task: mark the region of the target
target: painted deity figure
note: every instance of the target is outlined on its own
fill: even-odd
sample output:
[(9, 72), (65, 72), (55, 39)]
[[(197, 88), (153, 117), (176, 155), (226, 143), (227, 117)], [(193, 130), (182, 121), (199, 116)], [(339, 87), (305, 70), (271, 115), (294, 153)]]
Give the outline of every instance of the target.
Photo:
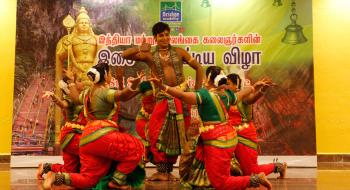
[(56, 79), (59, 81), (62, 77), (62, 73), (63, 65), (64, 61), (68, 61), (67, 69), (71, 71), (79, 77), (82, 78), (84, 83), (88, 83), (88, 79), (86, 74), (89, 68), (93, 67), (96, 57), (97, 53), (100, 48), (97, 43), (97, 36), (94, 34), (88, 13), (83, 6), (80, 10), (75, 23), (72, 33), (65, 36), (61, 38), (57, 44), (56, 51)]
[[(82, 6), (75, 20), (68, 15), (63, 21), (63, 25), (67, 28), (68, 34), (62, 37), (57, 44), (56, 48), (55, 79), (56, 85), (62, 78), (64, 68), (65, 69), (74, 73), (77, 77), (81, 79), (85, 87), (91, 86), (91, 81), (87, 77), (87, 73), (90, 68), (94, 65), (95, 61), (98, 51), (101, 47), (97, 43), (97, 36), (94, 34), (88, 13)], [(59, 107), (56, 106), (55, 111), (55, 131), (56, 137), (58, 137), (60, 130), (61, 125), (62, 117)], [(56, 96), (61, 97), (61, 91), (57, 85), (55, 93), (56, 92)], [(56, 144), (57, 148), (59, 143), (57, 138), (56, 138)], [(65, 66), (65, 62), (67, 62), (67, 66)], [(71, 33), (70, 32), (71, 29), (73, 29)]]

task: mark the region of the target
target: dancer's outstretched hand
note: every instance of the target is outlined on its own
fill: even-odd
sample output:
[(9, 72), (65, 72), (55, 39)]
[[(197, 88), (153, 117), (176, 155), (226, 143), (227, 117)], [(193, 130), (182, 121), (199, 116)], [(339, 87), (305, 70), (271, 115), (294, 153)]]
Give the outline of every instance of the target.
[(67, 70), (65, 69), (63, 70), (66, 77), (70, 80), (74, 81), (74, 77), (75, 78), (74, 74), (71, 70)]
[(153, 82), (155, 86), (159, 87), (162, 86), (163, 83), (162, 82), (157, 76), (152, 73), (150, 78), (147, 79), (148, 81)]
[(144, 37), (143, 37), (141, 45), (139, 46), (139, 50), (142, 52), (150, 52), (151, 48), (151, 45), (150, 44), (146, 42), (146, 38)]
[(47, 98), (51, 97), (51, 99), (53, 95), (54, 97), (54, 93), (50, 91), (43, 91), (42, 99), (43, 98)]
[(128, 81), (129, 82), (131, 83), (131, 88), (135, 89), (137, 86), (141, 81), (141, 80), (145, 75), (146, 74), (142, 71), (138, 72), (137, 71), (137, 76), (136, 78), (132, 77), (129, 78)]

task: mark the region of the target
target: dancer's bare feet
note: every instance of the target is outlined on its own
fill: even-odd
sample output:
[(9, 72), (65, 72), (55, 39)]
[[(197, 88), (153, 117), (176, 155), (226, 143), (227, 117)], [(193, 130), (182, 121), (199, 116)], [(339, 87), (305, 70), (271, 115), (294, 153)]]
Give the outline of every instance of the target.
[(259, 179), (259, 183), (265, 187), (269, 190), (272, 188), (272, 184), (270, 182), (267, 178), (265, 174), (262, 172), (258, 174)]
[(45, 190), (51, 189), (52, 185), (55, 181), (55, 173), (54, 173), (50, 171), (51, 172), (48, 172), (45, 180), (44, 181), (43, 186)]
[(169, 182), (170, 181), (179, 181), (179, 178), (175, 177), (172, 173), (168, 173)]
[(127, 190), (131, 190), (131, 187), (128, 185), (119, 185), (112, 181), (111, 180), (108, 184), (108, 187), (112, 189)]
[(277, 177), (277, 179), (281, 179), (285, 178), (286, 174), (287, 167), (287, 163), (285, 162), (284, 161), (281, 169), (281, 171), (279, 171), (280, 175), (281, 176)]
[(157, 172), (155, 173), (150, 177), (146, 179), (149, 181), (169, 181), (169, 177), (168, 173)]
[(42, 177), (43, 173), (43, 163), (41, 163), (38, 165), (37, 174), (37, 179), (40, 180), (45, 179)]

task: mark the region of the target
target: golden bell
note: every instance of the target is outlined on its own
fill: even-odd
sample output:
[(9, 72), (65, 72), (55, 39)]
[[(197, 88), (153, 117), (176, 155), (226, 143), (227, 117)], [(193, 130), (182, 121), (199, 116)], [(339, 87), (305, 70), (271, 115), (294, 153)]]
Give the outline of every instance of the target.
[(271, 5), (276, 6), (282, 6), (282, 4), (281, 0), (274, 0), (273, 4)]
[(201, 8), (202, 7), (206, 8), (211, 6), (209, 2), (209, 0), (202, 0), (201, 4)]
[(284, 36), (281, 41), (284, 43), (290, 44), (294, 45), (306, 42), (307, 40), (303, 33), (302, 28), (303, 30), (302, 26), (299, 25), (295, 23), (292, 23), (285, 28), (286, 32)]

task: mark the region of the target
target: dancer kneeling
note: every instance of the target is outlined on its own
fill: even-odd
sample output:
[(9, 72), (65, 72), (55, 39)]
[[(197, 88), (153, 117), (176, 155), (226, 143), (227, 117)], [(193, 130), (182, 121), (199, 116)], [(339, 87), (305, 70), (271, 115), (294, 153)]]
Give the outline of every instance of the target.
[[(256, 91), (250, 94), (237, 103), (237, 107), (235, 109), (232, 105), (229, 112), (229, 120), (236, 128), (238, 136), (238, 142), (237, 146), (235, 150), (235, 156), (239, 163), (243, 175), (250, 175), (254, 173), (258, 173), (263, 172), (267, 175), (271, 174), (272, 172), (280, 174), (279, 178), (284, 178), (286, 174), (287, 164), (285, 163), (276, 162), (272, 163), (259, 165), (258, 162), (257, 141), (258, 141), (256, 129), (253, 123), (253, 105), (258, 99), (262, 97), (267, 89), (268, 88), (273, 85), (272, 81), (269, 79), (263, 79), (254, 84), (260, 83), (264, 85), (259, 86)], [(239, 75), (233, 73), (228, 75), (228, 88), (235, 92), (239, 91), (242, 85), (242, 81)]]
[[(108, 65), (104, 63), (99, 63), (92, 67), (86, 75), (95, 83), (91, 88), (84, 91), (79, 95), (74, 86), (69, 85), (70, 95), (74, 101), (83, 103), (84, 107), (84, 112), (89, 120), (82, 134), (80, 141), (80, 158), (81, 166), (80, 173), (57, 173), (49, 172), (44, 183), (44, 189), (50, 189), (52, 184), (59, 185), (63, 184), (84, 189), (94, 187), (103, 176), (106, 176), (113, 162), (117, 162), (112, 179), (108, 185), (110, 188), (125, 189), (129, 189), (127, 181), (130, 176), (138, 167), (144, 153), (144, 148), (141, 141), (131, 135), (122, 133), (118, 129), (118, 124), (111, 120), (111, 111), (114, 107), (116, 101), (127, 101), (138, 93), (135, 89), (139, 82), (143, 74), (138, 74), (137, 78), (130, 80), (131, 86), (120, 91), (107, 88), (111, 80), (111, 73)], [(144, 170), (141, 176), (136, 175), (131, 175), (140, 180), (139, 184), (144, 180)], [(133, 180), (135, 184), (135, 178)]]
[[(83, 113), (83, 105), (74, 103), (71, 98), (66, 94), (70, 93), (67, 85), (63, 85), (69, 80), (65, 77), (63, 81), (59, 85), (63, 93), (63, 98), (62, 100), (53, 93), (49, 91), (45, 91), (43, 97), (47, 98), (51, 97), (54, 103), (59, 106), (62, 110), (66, 123), (61, 129), (59, 139), (61, 147), (64, 164), (53, 164), (49, 163), (39, 164), (37, 174), (37, 179), (43, 179), (41, 175), (48, 173), (49, 171), (58, 172), (78, 172), (80, 168), (79, 149), (79, 143), (82, 132), (86, 123), (86, 119)], [(84, 85), (80, 79), (76, 79), (71, 85), (75, 85), (79, 93), (84, 89)]]
[[(159, 79), (155, 78), (150, 79), (164, 91), (175, 97), (193, 105), (197, 104), (198, 108), (199, 114), (203, 122), (203, 127), (200, 128), (200, 137), (201, 145), (197, 146), (196, 158), (193, 163), (191, 172), (189, 178), (189, 184), (193, 186), (199, 186), (204, 187), (212, 185), (216, 189), (220, 190), (237, 189), (244, 189), (250, 187), (258, 187), (262, 185), (270, 189), (272, 186), (263, 173), (249, 176), (230, 176), (230, 161), (236, 145), (237, 143), (237, 138), (235, 129), (227, 123), (227, 110), (229, 106), (236, 103), (237, 99), (236, 95), (230, 90), (223, 90), (226, 83), (226, 75), (220, 74), (222, 68), (218, 67), (208, 74), (209, 83), (214, 84), (215, 87), (210, 90), (205, 89), (201, 89), (196, 92), (184, 92), (176, 88), (163, 85)], [(248, 88), (241, 91), (239, 96), (243, 96), (250, 93), (253, 89), (252, 88)]]

